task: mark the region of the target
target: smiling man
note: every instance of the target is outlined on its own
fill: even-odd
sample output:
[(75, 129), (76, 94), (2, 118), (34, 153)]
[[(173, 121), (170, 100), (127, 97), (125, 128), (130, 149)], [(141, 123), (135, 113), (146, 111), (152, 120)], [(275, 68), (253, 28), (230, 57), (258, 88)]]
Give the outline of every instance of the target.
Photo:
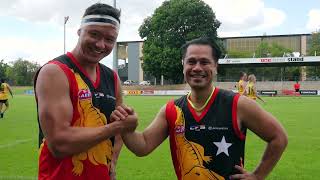
[(99, 63), (104, 57), (109, 55), (115, 45), (119, 30), (120, 24), (120, 11), (106, 4), (97, 3), (87, 8), (82, 19), (81, 26), (78, 32), (79, 38), (76, 47), (70, 52), (56, 58), (45, 65), (39, 70), (35, 79), (35, 86), (37, 102), (40, 132), (39, 138), (40, 142), (39, 169), (38, 179), (42, 180), (46, 179), (59, 180), (65, 179), (72, 180), (100, 180), (115, 179), (115, 166), (122, 143), (121, 138), (119, 134), (128, 130), (132, 131), (136, 129), (136, 124), (127, 123), (122, 115), (122, 121), (111, 122), (110, 115), (117, 105), (127, 110), (121, 113), (126, 115), (126, 111), (131, 111), (122, 105), (122, 93), (119, 79), (116, 73), (107, 67)]
[[(186, 82), (191, 86), (191, 92), (187, 95), (175, 100), (169, 102), (163, 106), (151, 124), (142, 133), (138, 132), (128, 132), (122, 134), (124, 142), (129, 149), (138, 156), (144, 156), (150, 153), (164, 141), (169, 135), (172, 159), (178, 180), (191, 180), (254, 179), (264, 179), (270, 172), (280, 158), (287, 144), (287, 136), (283, 128), (272, 115), (265, 111), (254, 101), (246, 97), (214, 86), (213, 81), (217, 71), (218, 60), (221, 54), (218, 46), (215, 41), (207, 38), (199, 38), (186, 43), (182, 48), (183, 54), (182, 65), (183, 63), (183, 72)], [(248, 128), (268, 143), (262, 159), (253, 172), (249, 172), (244, 169), (244, 161), (246, 134)], [(137, 114), (128, 111), (127, 121), (133, 122), (137, 121)], [(111, 116), (116, 119), (121, 119), (116, 116), (125, 110), (119, 105)]]

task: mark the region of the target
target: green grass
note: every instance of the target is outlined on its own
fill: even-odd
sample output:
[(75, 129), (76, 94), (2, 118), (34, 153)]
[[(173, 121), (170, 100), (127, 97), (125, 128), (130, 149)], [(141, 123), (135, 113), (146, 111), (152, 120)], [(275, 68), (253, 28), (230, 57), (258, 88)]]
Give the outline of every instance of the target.
[[(284, 97), (263, 98), (268, 102), (261, 106), (278, 118), (288, 132), (289, 140), (289, 144), (282, 158), (268, 178), (273, 180), (284, 179), (296, 180), (305, 179), (317, 179), (320, 175), (319, 166), (320, 168), (320, 133), (319, 129), (320, 123), (319, 113), (320, 101), (320, 97), (304, 97), (300, 98)], [(10, 99), (10, 108), (6, 114), (4, 119), (0, 119), (0, 179), (29, 179), (37, 177), (37, 159), (38, 155), (37, 144), (37, 135), (38, 137), (35, 103), (33, 96), (23, 95), (16, 95), (14, 99)], [(167, 179), (176, 179), (171, 160), (168, 141), (167, 140), (148, 156), (141, 158), (137, 157), (123, 147), (118, 163), (117, 170), (117, 176), (119, 180), (141, 180), (150, 179), (154, 180)], [(126, 96), (123, 101), (135, 108), (139, 117), (139, 125), (138, 130), (143, 130), (151, 122), (158, 111), (168, 100), (174, 98), (169, 96), (159, 97)], [(261, 158), (265, 144), (252, 133), (248, 132), (246, 147), (246, 160), (245, 165), (248, 170), (253, 170)]]
[(25, 91), (28, 90), (33, 90), (33, 87), (31, 86), (18, 86), (20, 87), (14, 86), (16, 87), (12, 87), (12, 90), (14, 95), (18, 95), (25, 94)]

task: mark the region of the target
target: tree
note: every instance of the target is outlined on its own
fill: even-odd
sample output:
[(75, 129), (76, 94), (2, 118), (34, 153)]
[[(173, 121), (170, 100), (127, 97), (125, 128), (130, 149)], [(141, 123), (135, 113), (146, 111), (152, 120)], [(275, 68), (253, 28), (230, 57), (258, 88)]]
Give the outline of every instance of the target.
[(175, 83), (179, 83), (183, 82), (183, 78), (182, 72), (181, 60), (182, 56), (180, 48), (185, 42), (195, 38), (206, 36), (217, 40), (217, 34), (216, 30), (220, 26), (220, 22), (216, 18), (214, 13), (210, 7), (201, 0), (171, 0), (169, 1), (165, 1), (160, 7), (156, 9), (154, 13), (151, 17), (147, 17), (139, 29), (139, 34), (141, 38), (145, 39), (143, 49), (143, 65), (142, 67), (145, 72), (152, 75), (158, 79), (163, 75), (165, 79), (168, 79)]
[(313, 32), (312, 35), (310, 45), (311, 45), (309, 49), (308, 50), (308, 55), (310, 56), (314, 56), (315, 54), (319, 56), (320, 54), (320, 30), (316, 32)]
[(39, 64), (30, 62), (26, 60), (24, 60), (20, 58), (21, 59), (15, 60), (17, 61), (12, 62), (13, 65), (9, 72), (10, 78), (12, 78), (14, 82), (15, 85), (24, 86), (28, 86), (32, 85), (33, 81), (33, 78), (36, 72), (40, 67), (40, 65)]
[(4, 63), (4, 60), (0, 60), (0, 78), (1, 78), (7, 79), (7, 73), (6, 73), (8, 68), (9, 68), (8, 64)]
[(276, 43), (272, 43), (271, 45), (268, 43), (264, 41), (262, 41), (258, 46), (255, 52), (256, 57), (281, 57), (285, 54), (283, 53), (290, 54), (292, 53), (292, 50), (284, 47)]
[[(313, 56), (315, 55), (320, 56), (320, 29), (319, 31), (312, 33), (312, 36), (310, 44), (310, 48), (308, 50), (308, 54), (309, 56)], [(307, 68), (307, 73), (310, 78), (311, 76), (311, 79), (316, 79), (320, 78), (320, 66), (310, 66), (308, 67)]]
[(228, 54), (227, 58), (249, 58), (253, 57), (254, 53), (252, 53), (248, 51), (228, 51), (227, 56)]
[(263, 41), (258, 45), (258, 46), (255, 52), (256, 57), (269, 57), (270, 55), (270, 47), (268, 43)]
[(270, 51), (271, 57), (281, 57), (285, 54), (289, 54), (291, 55), (293, 51), (290, 49), (289, 49), (277, 44), (278, 43), (272, 43), (271, 48), (270, 46)]

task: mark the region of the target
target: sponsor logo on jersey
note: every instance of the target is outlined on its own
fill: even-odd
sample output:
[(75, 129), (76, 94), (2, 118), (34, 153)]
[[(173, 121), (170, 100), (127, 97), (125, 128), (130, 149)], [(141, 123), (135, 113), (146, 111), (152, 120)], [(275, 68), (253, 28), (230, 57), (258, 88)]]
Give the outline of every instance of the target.
[(115, 100), (117, 99), (113, 96), (107, 94), (106, 96), (104, 93), (100, 92), (96, 92), (94, 93), (95, 97), (96, 99), (97, 97), (97, 99), (106, 97), (107, 99), (111, 99)]
[(186, 127), (179, 125), (175, 127), (175, 132), (178, 134), (184, 133), (185, 132), (185, 128)]
[(190, 126), (190, 130), (193, 131), (199, 131), (207, 129), (206, 128), (206, 126), (204, 125), (197, 125), (195, 126)]
[(228, 130), (228, 127), (216, 127), (212, 126), (200, 125), (196, 125), (194, 126), (190, 126), (190, 131), (197, 131), (210, 130), (208, 131), (215, 130)]
[(111, 99), (116, 100), (116, 98), (115, 97), (110, 95), (106, 95), (106, 97)]
[(79, 89), (78, 95), (80, 100), (92, 98), (92, 95), (89, 89), (81, 89), (80, 91)]

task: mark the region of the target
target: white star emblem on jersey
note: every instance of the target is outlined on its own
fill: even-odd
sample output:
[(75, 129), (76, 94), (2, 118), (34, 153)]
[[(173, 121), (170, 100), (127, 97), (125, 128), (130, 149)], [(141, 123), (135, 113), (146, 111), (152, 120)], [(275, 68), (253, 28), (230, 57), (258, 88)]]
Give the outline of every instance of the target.
[(223, 135), (221, 142), (213, 142), (218, 148), (218, 150), (216, 156), (220, 154), (220, 153), (224, 153), (228, 156), (229, 156), (228, 149), (232, 144), (233, 143), (228, 143), (225, 141), (225, 137)]

